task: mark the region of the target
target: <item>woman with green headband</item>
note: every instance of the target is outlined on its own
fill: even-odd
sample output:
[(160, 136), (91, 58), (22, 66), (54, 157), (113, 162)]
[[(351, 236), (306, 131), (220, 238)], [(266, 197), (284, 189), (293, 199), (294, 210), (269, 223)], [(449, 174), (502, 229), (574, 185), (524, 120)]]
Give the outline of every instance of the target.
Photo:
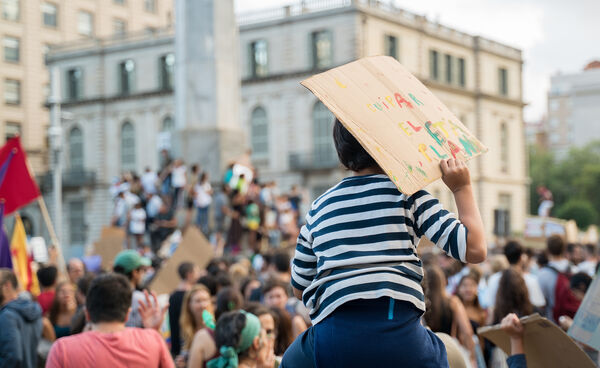
[(219, 357), (208, 362), (207, 368), (261, 368), (274, 366), (274, 354), (271, 346), (266, 343), (266, 332), (261, 326), (259, 319), (255, 315), (242, 311), (226, 312), (219, 319), (215, 331), (215, 337), (220, 355)]

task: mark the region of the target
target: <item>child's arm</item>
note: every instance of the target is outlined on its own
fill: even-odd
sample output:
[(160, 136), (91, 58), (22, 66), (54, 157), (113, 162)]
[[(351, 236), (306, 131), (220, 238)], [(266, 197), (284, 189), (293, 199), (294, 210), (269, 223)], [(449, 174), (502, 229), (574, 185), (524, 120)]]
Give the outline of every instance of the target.
[(440, 165), (442, 172), (442, 179), (449, 189), (453, 192), (458, 211), (459, 219), (468, 230), (467, 237), (466, 261), (470, 263), (479, 263), (485, 260), (487, 253), (487, 247), (485, 241), (484, 229), (481, 217), (473, 195), (469, 171), (465, 163), (459, 160), (451, 159), (440, 161)]

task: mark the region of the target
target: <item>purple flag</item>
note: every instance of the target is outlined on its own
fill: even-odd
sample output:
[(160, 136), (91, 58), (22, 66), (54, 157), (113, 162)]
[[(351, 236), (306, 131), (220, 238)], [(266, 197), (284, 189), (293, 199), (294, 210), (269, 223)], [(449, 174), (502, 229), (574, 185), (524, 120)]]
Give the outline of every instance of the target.
[(0, 201), (0, 268), (8, 268), (12, 269), (12, 261), (10, 247), (8, 239), (4, 229), (3, 222), (4, 207), (4, 203)]

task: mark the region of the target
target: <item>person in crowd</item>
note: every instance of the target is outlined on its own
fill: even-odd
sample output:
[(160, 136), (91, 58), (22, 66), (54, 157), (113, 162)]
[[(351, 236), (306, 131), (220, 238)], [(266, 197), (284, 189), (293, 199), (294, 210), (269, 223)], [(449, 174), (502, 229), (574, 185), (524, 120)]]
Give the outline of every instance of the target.
[(555, 300), (557, 280), (560, 273), (571, 273), (571, 266), (565, 255), (566, 247), (564, 239), (559, 235), (552, 235), (547, 240), (548, 264), (540, 269), (538, 273), (539, 282), (546, 301), (545, 317), (554, 322), (557, 323), (553, 316), (553, 312), (555, 304)]
[(571, 277), (569, 281), (569, 288), (563, 292), (569, 295), (556, 295), (558, 303), (555, 304), (554, 317), (560, 323), (560, 319), (563, 317), (567, 317), (573, 319), (593, 279), (585, 272), (578, 272)]
[(70, 282), (75, 286), (78, 280), (84, 275), (86, 270), (84, 264), (82, 260), (78, 258), (71, 258), (67, 264), (67, 271)]
[(462, 278), (457, 287), (457, 297), (459, 298), (463, 305), (472, 327), (473, 332), (476, 333), (477, 328), (484, 326), (487, 320), (487, 311), (479, 305), (478, 290), (479, 279), (475, 273), (471, 272)]
[(57, 285), (55, 298), (48, 314), (48, 317), (54, 328), (55, 336), (58, 339), (62, 337), (70, 335), (72, 321), (77, 311), (77, 303), (75, 297), (75, 290), (73, 286), (70, 282), (62, 282)]
[(226, 220), (230, 213), (229, 208), (229, 186), (222, 184), (220, 190), (215, 193), (213, 200), (214, 200), (213, 213), (213, 219), (214, 229), (216, 237), (216, 242), (218, 246), (222, 247), (225, 241), (224, 237), (226, 233)]
[(289, 314), (286, 310), (278, 309), (280, 308), (271, 307), (270, 310), (275, 320), (275, 325), (277, 330), (275, 334), (275, 341), (274, 346), (275, 356), (282, 357), (289, 346), (293, 343), (294, 339), (291, 316)]
[(259, 230), (261, 225), (260, 210), (258, 205), (253, 199), (249, 199), (246, 205), (245, 216), (245, 221), (246, 227), (248, 231), (248, 243), (250, 248), (254, 254), (260, 253)]
[[(448, 254), (464, 262), (477, 263), (485, 260), (487, 252), (482, 221), (474, 198), (467, 166), (458, 159), (441, 160), (442, 179), (455, 196), (460, 222), (440, 206), (438, 200), (422, 189), (411, 196), (405, 196), (345, 127), (336, 119), (333, 131), (334, 141), (341, 163), (355, 174), (340, 182), (313, 203), (298, 238), (292, 270), (292, 283), (296, 297), (303, 300), (310, 311), (313, 326), (298, 337), (283, 357), (282, 366), (291, 366), (312, 356), (318, 365), (365, 366), (448, 366), (445, 347), (436, 335), (419, 324), (420, 316), (426, 309), (421, 285), (422, 271), (414, 240), (425, 235)], [(334, 328), (340, 336), (335, 341), (324, 337)], [(471, 328), (465, 315), (466, 325), (465, 330)]]
[(502, 273), (499, 284), (492, 315), (493, 317), (490, 324), (496, 324), (500, 323), (503, 317), (513, 312), (520, 317), (526, 316), (533, 313), (533, 306), (528, 295), (528, 290), (521, 273), (511, 268), (509, 268)]
[(219, 350), (220, 356), (208, 362), (207, 367), (212, 368), (230, 367), (251, 368), (273, 367), (275, 360), (273, 350), (269, 348), (265, 330), (261, 327), (260, 320), (252, 314), (242, 311), (235, 311), (224, 314), (219, 320), (215, 332), (215, 339)]
[(172, 209), (176, 209), (180, 207), (183, 199), (183, 193), (187, 183), (187, 178), (186, 173), (187, 169), (182, 160), (180, 159), (176, 159), (173, 164), (171, 171), (171, 185), (173, 188), (173, 198)]
[(242, 280), (240, 284), (240, 292), (241, 292), (243, 296), (245, 301), (250, 301), (252, 295), (254, 291), (260, 289), (262, 285), (261, 284), (261, 283), (257, 278), (253, 276), (249, 276)]
[(185, 361), (188, 356), (187, 367), (203, 367), (208, 360), (212, 359), (218, 355), (213, 333), (214, 327), (213, 306), (209, 290), (203, 285), (197, 283), (191, 290), (187, 292), (183, 302), (183, 307), (181, 316), (179, 321), (184, 342), (183, 351), (185, 354), (178, 360)]
[(227, 312), (235, 310), (241, 309), (244, 304), (244, 300), (242, 295), (235, 288), (231, 287), (225, 287), (217, 293), (215, 305), (215, 319), (218, 321), (221, 315)]
[(566, 256), (570, 263), (574, 266), (578, 266), (585, 258), (585, 251), (583, 245), (579, 243), (568, 243), (566, 247)]
[(114, 207), (111, 222), (112, 226), (119, 227), (123, 227), (126, 225), (127, 219), (128, 206), (127, 202), (125, 198), (125, 191), (121, 186), (118, 189), (117, 195), (115, 199)]
[(99, 276), (91, 283), (86, 300), (86, 313), (91, 325), (91, 331), (59, 339), (53, 344), (48, 357), (46, 367), (50, 368), (67, 367), (105, 367), (110, 368), (123, 366), (128, 367), (155, 367), (166, 368), (175, 367), (166, 345), (158, 331), (166, 313), (166, 308), (159, 308), (155, 295), (151, 297), (146, 293), (144, 300), (140, 304), (140, 310), (144, 328), (128, 328), (125, 323), (132, 304), (132, 298), (130, 281), (122, 275), (111, 273), (107, 273)]
[(58, 276), (58, 271), (57, 267), (53, 265), (49, 265), (41, 268), (36, 272), (38, 280), (40, 285), (41, 291), (37, 298), (37, 302), (38, 302), (42, 310), (42, 314), (45, 315), (49, 310), (51, 306), (55, 296), (55, 292)]
[(292, 329), (294, 337), (298, 336), (308, 328), (307, 324), (303, 316), (299, 314), (296, 308), (296, 299), (290, 300), (291, 299), (288, 295), (288, 284), (278, 279), (270, 279), (264, 284), (262, 291), (264, 298), (264, 302), (266, 306), (285, 310), (290, 314), (292, 321)]
[(195, 207), (195, 186), (197, 185), (199, 178), (199, 172), (200, 168), (198, 164), (193, 164), (191, 167), (186, 180), (185, 197), (186, 195), (185, 208), (185, 223), (184, 227), (189, 226), (192, 222), (192, 218)]
[(241, 241), (243, 233), (242, 219), (244, 211), (245, 199), (244, 195), (238, 190), (234, 189), (231, 194), (231, 201), (230, 216), (231, 220), (227, 234), (226, 245), (226, 251), (232, 254), (238, 253), (241, 249)]
[(283, 250), (279, 250), (274, 252), (270, 262), (269, 271), (273, 273), (276, 278), (281, 281), (289, 284), (291, 281), (291, 258), (289, 252)]
[(517, 315), (513, 313), (510, 313), (503, 318), (501, 322), (501, 328), (510, 336), (510, 355), (507, 359), (507, 364), (509, 368), (527, 368), (523, 339), (524, 329)]
[(151, 262), (148, 258), (142, 257), (136, 250), (123, 250), (115, 258), (113, 266), (113, 272), (124, 275), (129, 281), (130, 291), (132, 293), (131, 302), (131, 311), (126, 322), (126, 327), (142, 327), (142, 317), (139, 310), (140, 301), (145, 300), (144, 293), (140, 290), (142, 286), (141, 284), (147, 267), (151, 266)]
[(266, 341), (269, 351), (273, 351), (273, 354), (275, 354), (274, 352), (277, 330), (276, 322), (274, 313), (268, 308), (258, 303), (247, 303), (244, 309), (245, 311), (254, 315), (260, 320), (261, 326), (265, 331)]
[(178, 267), (177, 272), (180, 279), (180, 282), (177, 288), (169, 297), (169, 307), (168, 311), (169, 315), (169, 322), (171, 334), (171, 352), (173, 356), (178, 356), (181, 350), (180, 318), (184, 303), (183, 302), (186, 292), (190, 291), (200, 277), (200, 271), (199, 267), (191, 262), (182, 262)]
[[(510, 266), (509, 267), (520, 274), (523, 277), (527, 287), (531, 304), (541, 312), (546, 304), (546, 300), (536, 276), (525, 272), (526, 257), (522, 245), (516, 241), (508, 241), (504, 247), (504, 254)], [(502, 272), (498, 272), (490, 276), (488, 280), (486, 292), (483, 299), (485, 308), (492, 308), (495, 304), (495, 300), (498, 289), (499, 281), (502, 275)]]
[(210, 206), (212, 202), (212, 196), (213, 192), (209, 180), (208, 173), (202, 171), (199, 181), (196, 185), (194, 189), (195, 195), (195, 203), (197, 210), (197, 215), (196, 224), (204, 234), (206, 236), (210, 235), (209, 226), (209, 212)]
[(77, 311), (75, 315), (72, 320), (70, 335), (74, 334), (81, 333), (85, 328), (87, 324), (85, 313), (85, 307), (86, 297), (89, 287), (91, 283), (95, 277), (95, 275), (91, 273), (86, 273), (83, 277), (79, 279), (75, 296), (78, 306)]
[(133, 235), (135, 242), (135, 246), (137, 250), (143, 248), (143, 241), (144, 235), (146, 231), (146, 212), (143, 207), (141, 202), (137, 202), (129, 214), (129, 233)]
[(42, 313), (41, 308), (37, 303), (30, 300), (19, 298), (18, 287), (18, 282), (16, 276), (12, 270), (5, 268), (0, 268), (0, 367), (10, 368), (14, 367), (33, 368), (37, 367), (37, 347), (41, 337), (42, 329)]
[(150, 233), (152, 253), (157, 254), (162, 244), (167, 238), (170, 235), (174, 232), (177, 226), (177, 220), (175, 217), (173, 210), (168, 207), (166, 203), (163, 203), (160, 208), (160, 210), (154, 221), (152, 225), (152, 229)]
[(145, 193), (149, 194), (153, 194), (157, 193), (157, 185), (159, 181), (158, 175), (150, 167), (146, 167), (144, 173), (141, 177), (141, 184)]
[(585, 260), (578, 264), (578, 271), (587, 273), (591, 277), (595, 276), (598, 263), (597, 245), (590, 243), (585, 245)]

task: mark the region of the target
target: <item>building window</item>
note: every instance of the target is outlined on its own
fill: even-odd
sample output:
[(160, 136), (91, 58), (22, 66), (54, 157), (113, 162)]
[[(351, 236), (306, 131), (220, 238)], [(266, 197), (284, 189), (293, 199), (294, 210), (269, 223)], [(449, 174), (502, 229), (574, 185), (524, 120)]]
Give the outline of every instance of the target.
[(118, 19), (114, 18), (116, 19), (113, 19), (113, 34), (121, 36), (125, 34), (127, 30), (127, 24), (124, 20)]
[(330, 31), (325, 30), (321, 31), (311, 33), (312, 64), (313, 68), (318, 69), (322, 69), (330, 67), (333, 63), (332, 52), (332, 34)]
[(458, 69), (458, 83), (461, 87), (465, 87), (466, 82), (465, 67), (465, 59), (463, 58), (459, 58), (457, 59)]
[(5, 139), (7, 140), (17, 136), (21, 136), (21, 124), (14, 122), (6, 122), (5, 127)]
[(69, 230), (70, 240), (71, 244), (84, 245), (86, 240), (85, 237), (85, 223), (84, 200), (73, 200), (69, 202)]
[(114, 0), (112, 1), (116, 4), (123, 5), (125, 4), (125, 0)]
[(172, 90), (173, 88), (175, 57), (173, 53), (168, 54), (164, 55), (160, 58), (159, 62), (160, 66), (160, 90)]
[(251, 77), (262, 77), (267, 75), (268, 71), (268, 59), (267, 40), (258, 40), (250, 43), (250, 51), (251, 73)]
[(21, 90), (21, 86), (20, 81), (11, 79), (5, 79), (4, 86), (4, 99), (6, 104), (15, 105), (20, 105)]
[(145, 10), (148, 12), (152, 12), (153, 14), (156, 10), (156, 0), (145, 0), (144, 2)]
[(453, 58), (450, 54), (446, 54), (444, 55), (445, 63), (445, 79), (446, 83), (451, 84), (453, 83)]
[(260, 107), (256, 107), (251, 114), (251, 119), (250, 123), (251, 129), (251, 140), (252, 154), (257, 157), (267, 157), (269, 148), (268, 140), (268, 121), (266, 112), (264, 108)]
[(506, 173), (508, 172), (509, 162), (509, 137), (507, 125), (506, 123), (502, 122), (500, 126), (500, 156), (501, 172)]
[(82, 170), (84, 166), (83, 135), (81, 129), (77, 127), (75, 127), (70, 130), (68, 138), (69, 154), (69, 161), (71, 170)]
[(397, 37), (390, 35), (385, 35), (384, 42), (384, 49), (385, 55), (390, 56), (396, 59), (398, 59)]
[(73, 68), (67, 71), (67, 82), (68, 98), (73, 101), (81, 98), (83, 94), (83, 73), (81, 67)]
[(10, 21), (18, 21), (20, 17), (20, 7), (19, 0), (1, 0), (2, 10), (2, 19)]
[(121, 130), (121, 167), (122, 171), (135, 171), (136, 167), (135, 146), (135, 132), (134, 127), (132, 123), (128, 121), (123, 123)]
[(56, 28), (58, 24), (58, 9), (56, 5), (51, 3), (45, 2), (41, 6), (43, 22), (44, 26)]
[(507, 69), (503, 68), (499, 68), (498, 70), (499, 84), (499, 91), (500, 95), (505, 96), (509, 95), (508, 94), (507, 75)]
[(20, 58), (20, 41), (18, 38), (8, 37), (4, 37), (3, 42), (4, 56), (4, 60), (8, 62), (19, 62)]
[(119, 85), (120, 89), (119, 91), (121, 95), (127, 95), (132, 92), (135, 80), (135, 62), (130, 59), (124, 61), (119, 64)]
[(329, 163), (336, 160), (336, 156), (332, 137), (332, 133), (334, 120), (334, 116), (322, 102), (318, 101), (313, 108), (313, 140), (314, 162), (322, 164)]
[(431, 50), (430, 49), (429, 54), (430, 77), (430, 78), (434, 80), (438, 80), (439, 76), (439, 67), (438, 52), (435, 50)]
[(94, 32), (93, 14), (89, 12), (84, 11), (80, 11), (78, 15), (78, 34), (90, 37), (93, 36)]

